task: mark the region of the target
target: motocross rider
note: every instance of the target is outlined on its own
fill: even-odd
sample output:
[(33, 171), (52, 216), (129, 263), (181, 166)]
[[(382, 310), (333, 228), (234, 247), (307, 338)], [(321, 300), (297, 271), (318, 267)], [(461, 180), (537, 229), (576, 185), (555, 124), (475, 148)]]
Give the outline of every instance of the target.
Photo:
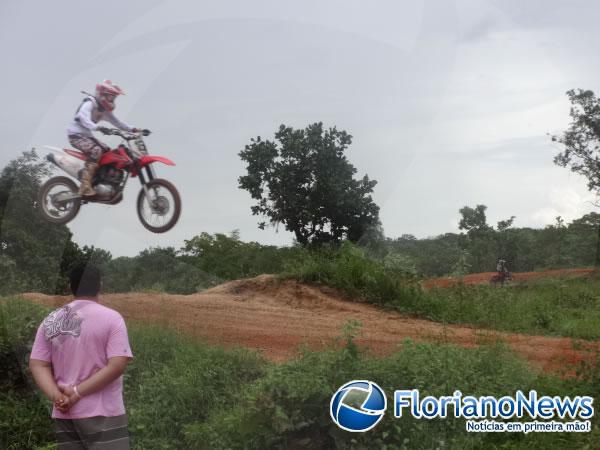
[(70, 144), (84, 153), (87, 159), (81, 177), (81, 183), (78, 195), (85, 196), (92, 196), (97, 195), (92, 186), (93, 177), (97, 169), (99, 159), (105, 151), (110, 150), (109, 146), (99, 141), (92, 135), (92, 131), (108, 132), (108, 128), (99, 126), (97, 123), (102, 120), (107, 121), (119, 129), (134, 133), (140, 131), (116, 118), (112, 111), (115, 109), (115, 100), (118, 95), (124, 95), (124, 91), (108, 79), (96, 84), (95, 95), (86, 97), (82, 102), (77, 110), (74, 118), (69, 125), (67, 131)]
[(498, 259), (497, 265), (496, 268), (497, 272), (502, 276), (504, 276), (508, 275), (509, 272), (508, 271), (506, 261), (503, 259)]

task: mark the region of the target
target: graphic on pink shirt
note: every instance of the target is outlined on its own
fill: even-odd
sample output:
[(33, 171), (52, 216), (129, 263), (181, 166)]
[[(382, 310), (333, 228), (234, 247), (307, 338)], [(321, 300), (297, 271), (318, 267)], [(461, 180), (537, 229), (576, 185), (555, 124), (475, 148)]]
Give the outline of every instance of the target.
[[(49, 314), (38, 329), (30, 358), (50, 362), (56, 383), (65, 386), (78, 385), (109, 364), (108, 360), (113, 357), (132, 357), (125, 322), (119, 313), (94, 301), (88, 300), (75, 300)], [(122, 375), (100, 390), (82, 398), (65, 414), (53, 408), (52, 417), (65, 419), (74, 418), (84, 418), (98, 416), (117, 416), (125, 413), (122, 392), (123, 382)]]
[(78, 338), (81, 332), (81, 322), (82, 320), (72, 308), (68, 305), (65, 306), (54, 311), (44, 320), (42, 325), (44, 328), (44, 334), (47, 340), (54, 338), (62, 334), (68, 334)]

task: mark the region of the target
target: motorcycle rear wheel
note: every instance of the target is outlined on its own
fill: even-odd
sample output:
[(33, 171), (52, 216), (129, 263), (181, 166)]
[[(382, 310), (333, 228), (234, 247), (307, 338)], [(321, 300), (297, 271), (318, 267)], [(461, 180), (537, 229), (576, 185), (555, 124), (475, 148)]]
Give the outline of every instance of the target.
[(181, 201), (179, 193), (173, 184), (166, 180), (157, 178), (150, 181), (145, 185), (150, 195), (152, 204), (148, 202), (144, 188), (140, 190), (137, 200), (137, 209), (138, 217), (143, 226), (150, 231), (156, 233), (163, 233), (171, 229), (177, 222), (180, 216), (181, 210)]
[[(81, 204), (81, 198), (79, 197), (70, 199), (65, 201), (61, 201), (60, 195), (78, 194), (78, 187), (74, 181), (67, 177), (59, 176), (50, 179), (43, 184), (40, 189), (38, 195), (38, 204), (41, 213), (45, 220), (52, 223), (59, 224), (66, 224), (75, 218), (79, 211)], [(57, 192), (51, 193), (54, 188), (58, 188)]]

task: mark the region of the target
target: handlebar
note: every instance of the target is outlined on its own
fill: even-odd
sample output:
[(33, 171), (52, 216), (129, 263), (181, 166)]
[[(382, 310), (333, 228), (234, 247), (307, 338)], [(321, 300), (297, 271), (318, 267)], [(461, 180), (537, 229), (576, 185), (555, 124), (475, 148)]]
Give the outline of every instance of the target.
[(135, 133), (126, 133), (119, 129), (115, 128), (109, 128), (100, 131), (106, 135), (115, 135), (119, 136), (128, 141), (135, 139), (140, 135), (145, 137), (150, 135), (151, 131), (147, 129), (140, 130)]

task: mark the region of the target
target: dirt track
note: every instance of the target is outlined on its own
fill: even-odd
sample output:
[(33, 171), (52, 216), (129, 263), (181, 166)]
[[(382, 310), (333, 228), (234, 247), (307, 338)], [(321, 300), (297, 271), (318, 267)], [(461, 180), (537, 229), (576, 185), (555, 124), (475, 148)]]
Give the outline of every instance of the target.
[[(228, 346), (238, 345), (258, 349), (273, 360), (282, 360), (291, 357), (303, 343), (313, 348), (321, 348), (334, 342), (346, 321), (356, 318), (362, 322), (362, 337), (356, 341), (379, 354), (390, 353), (399, 347), (405, 338), (423, 341), (447, 342), (472, 347), (483, 341), (499, 339), (506, 342), (535, 366), (548, 371), (559, 371), (567, 365), (571, 367), (583, 358), (589, 358), (589, 349), (598, 348), (597, 344), (578, 340), (575, 350), (573, 339), (533, 336), (498, 332), (454, 325), (443, 325), (435, 322), (403, 316), (397, 313), (382, 310), (370, 305), (348, 301), (333, 290), (304, 285), (291, 280), (280, 282), (267, 274), (253, 279), (233, 281), (201, 293), (187, 296), (177, 295), (140, 293), (103, 295), (102, 303), (121, 312), (126, 319), (166, 325), (200, 337), (213, 344)], [(23, 294), (24, 297), (47, 306), (59, 306), (71, 300), (67, 297), (49, 296), (41, 294)]]
[[(513, 273), (513, 282), (523, 282), (535, 280), (543, 278), (574, 278), (588, 276), (595, 272), (595, 269), (587, 269), (573, 268), (571, 269), (558, 269), (542, 271)], [(422, 283), (424, 287), (428, 288), (435, 287), (449, 287), (456, 284), (461, 281), (466, 284), (488, 284), (492, 278), (498, 272), (485, 272), (483, 273), (468, 274), (461, 278), (450, 277), (434, 278), (426, 280)]]

